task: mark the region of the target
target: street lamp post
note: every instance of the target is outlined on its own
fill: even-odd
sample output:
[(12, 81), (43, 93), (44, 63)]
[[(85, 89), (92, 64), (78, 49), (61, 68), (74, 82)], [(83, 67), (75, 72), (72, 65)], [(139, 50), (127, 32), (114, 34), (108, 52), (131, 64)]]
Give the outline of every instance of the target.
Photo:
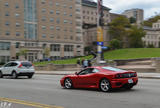
[(101, 46), (103, 46), (103, 32), (102, 28), (103, 22), (103, 0), (97, 0), (97, 54), (98, 52), (97, 57), (97, 64), (99, 64), (101, 60), (101, 56), (102, 50)]

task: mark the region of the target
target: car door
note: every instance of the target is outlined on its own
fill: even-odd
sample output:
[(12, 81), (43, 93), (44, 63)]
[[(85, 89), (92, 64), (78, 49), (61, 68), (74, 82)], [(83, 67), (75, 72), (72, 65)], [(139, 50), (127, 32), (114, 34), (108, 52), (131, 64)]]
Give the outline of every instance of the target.
[(3, 66), (1, 72), (2, 70), (3, 74), (7, 74), (6, 75), (10, 74), (9, 69), (10, 71), (10, 67), (12, 63), (10, 62), (8, 63)]
[(88, 68), (86, 69), (81, 71), (77, 76), (77, 84), (79, 87), (83, 87), (87, 88), (93, 86), (97, 85), (96, 84), (96, 72), (93, 72), (94, 68)]

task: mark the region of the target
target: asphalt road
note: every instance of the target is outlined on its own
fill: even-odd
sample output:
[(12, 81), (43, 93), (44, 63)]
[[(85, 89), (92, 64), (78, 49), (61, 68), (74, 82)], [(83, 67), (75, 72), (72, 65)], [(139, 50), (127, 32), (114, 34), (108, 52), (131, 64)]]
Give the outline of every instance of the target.
[(21, 79), (12, 79), (8, 78), (0, 79), (0, 105), (4, 102), (12, 103), (12, 106), (9, 108), (34, 108), (38, 107), (44, 108), (42, 107), (49, 108), (51, 107), (56, 108), (60, 108), (57, 106), (61, 106), (63, 108), (160, 108), (160, 80), (156, 79), (139, 79), (139, 84), (136, 86), (131, 90), (115, 90), (111, 92), (107, 93), (104, 93), (97, 90), (85, 89), (73, 89), (71, 90), (63, 89), (60, 85), (59, 81), (62, 76), (58, 75), (59, 76), (53, 75), (35, 75), (33, 79), (19, 78)]

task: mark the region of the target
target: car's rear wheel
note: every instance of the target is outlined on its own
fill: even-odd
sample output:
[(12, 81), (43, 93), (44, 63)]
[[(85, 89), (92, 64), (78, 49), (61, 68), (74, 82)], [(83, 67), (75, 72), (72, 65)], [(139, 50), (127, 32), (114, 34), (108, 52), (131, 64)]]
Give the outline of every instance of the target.
[(12, 77), (13, 79), (17, 79), (18, 77), (17, 73), (14, 71), (12, 73)]
[(64, 88), (69, 89), (73, 88), (73, 84), (71, 79), (70, 78), (66, 78), (64, 81)]
[(126, 86), (125, 89), (129, 90), (133, 88), (132, 84), (131, 86)]
[(3, 78), (3, 74), (0, 70), (0, 78)]
[(30, 80), (33, 76), (34, 75), (29, 75), (28, 77)]
[(100, 90), (104, 92), (107, 92), (111, 90), (111, 86), (109, 81), (108, 80), (104, 78), (104, 79), (101, 80), (99, 86)]

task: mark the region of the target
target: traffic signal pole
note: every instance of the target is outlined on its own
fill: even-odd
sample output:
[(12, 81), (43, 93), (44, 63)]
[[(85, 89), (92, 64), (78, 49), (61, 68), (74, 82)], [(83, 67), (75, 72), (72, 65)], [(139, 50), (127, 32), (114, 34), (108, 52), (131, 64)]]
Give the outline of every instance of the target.
[(103, 0), (97, 0), (97, 64), (99, 64), (101, 60), (102, 49), (103, 43), (103, 34), (102, 25), (103, 21), (102, 23), (103, 19)]

